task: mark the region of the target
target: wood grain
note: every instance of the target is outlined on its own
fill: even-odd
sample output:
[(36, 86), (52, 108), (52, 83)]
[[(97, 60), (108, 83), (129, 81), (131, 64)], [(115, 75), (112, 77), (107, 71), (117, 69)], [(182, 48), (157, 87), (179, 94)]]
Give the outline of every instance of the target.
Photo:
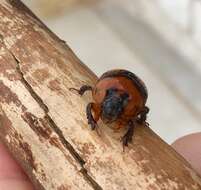
[(91, 99), (90, 93), (83, 97), (81, 97), (69, 91), (69, 87), (79, 87), (83, 84), (94, 85), (97, 78), (74, 54), (66, 44), (56, 36), (40, 21), (19, 1), (10, 1), (0, 0), (0, 33), (1, 39), (0, 50), (0, 138), (5, 144), (24, 169), (32, 181), (37, 189), (44, 189), (48, 190), (81, 189), (136, 190), (147, 189), (153, 190), (158, 189), (201, 189), (201, 179), (192, 169), (190, 165), (168, 145), (164, 143), (161, 139), (148, 128), (141, 126), (137, 127), (135, 131), (135, 135), (133, 143), (123, 153), (121, 144), (119, 141), (124, 131), (115, 132), (100, 122), (100, 136), (95, 132), (91, 131), (88, 126), (85, 113), (86, 105)]

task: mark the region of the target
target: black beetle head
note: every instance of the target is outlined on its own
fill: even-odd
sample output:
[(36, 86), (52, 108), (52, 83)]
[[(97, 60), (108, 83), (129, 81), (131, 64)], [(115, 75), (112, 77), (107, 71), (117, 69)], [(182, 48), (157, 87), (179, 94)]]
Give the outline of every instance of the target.
[(102, 104), (102, 118), (103, 122), (110, 123), (114, 121), (120, 116), (128, 102), (128, 97), (130, 96), (126, 93), (119, 93), (119, 90), (117, 89), (112, 88), (107, 90), (106, 95)]

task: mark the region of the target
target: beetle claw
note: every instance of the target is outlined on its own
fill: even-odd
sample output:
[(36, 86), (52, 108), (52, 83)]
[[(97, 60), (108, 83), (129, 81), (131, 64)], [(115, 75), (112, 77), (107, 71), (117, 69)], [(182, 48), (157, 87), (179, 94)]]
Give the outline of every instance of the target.
[(149, 123), (148, 122), (144, 122), (144, 126), (147, 127), (149, 127)]
[(132, 140), (134, 130), (134, 126), (132, 122), (129, 122), (129, 128), (125, 135), (121, 138), (121, 140), (123, 147), (123, 152), (125, 150), (125, 146), (127, 146), (129, 145), (127, 144), (132, 142)]
[(132, 142), (132, 136), (129, 134), (127, 133), (121, 138), (120, 143), (121, 141), (123, 146), (127, 146), (129, 145), (127, 144)]
[(69, 88), (70, 91), (75, 91), (81, 96), (87, 91), (92, 91), (92, 87), (88, 85), (84, 85), (80, 87), (80, 89), (73, 88)]
[(89, 120), (88, 123), (91, 127), (92, 130), (95, 130), (97, 127), (98, 129), (98, 127), (97, 123), (93, 120)]
[(75, 92), (80, 91), (78, 89), (74, 88), (70, 87), (72, 88), (67, 88), (71, 91), (77, 91)]
[(120, 140), (120, 142), (122, 142), (123, 153), (124, 151), (125, 153), (125, 147), (128, 147), (128, 141), (125, 137), (124, 135)]

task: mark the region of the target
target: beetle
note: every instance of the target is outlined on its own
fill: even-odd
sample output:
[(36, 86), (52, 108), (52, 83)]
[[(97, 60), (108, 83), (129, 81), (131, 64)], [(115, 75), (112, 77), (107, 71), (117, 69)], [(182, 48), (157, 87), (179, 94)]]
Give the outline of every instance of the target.
[(134, 126), (138, 124), (148, 126), (148, 123), (146, 122), (147, 116), (149, 109), (146, 105), (147, 100), (148, 96), (148, 92), (146, 87), (144, 83), (140, 78), (130, 71), (120, 69), (122, 70), (111, 70), (103, 74), (97, 81), (94, 87), (88, 85), (84, 85), (79, 88), (81, 89), (70, 88), (70, 90), (74, 90), (78, 92), (81, 96), (87, 91), (92, 91), (92, 95), (94, 102), (88, 103), (86, 110), (87, 118), (92, 130), (93, 130), (97, 127), (97, 123), (100, 118), (105, 124), (111, 123), (115, 123), (114, 129), (119, 129), (123, 127), (128, 127), (127, 131), (121, 139), (123, 147), (128, 146), (128, 143), (131, 143), (134, 132)]

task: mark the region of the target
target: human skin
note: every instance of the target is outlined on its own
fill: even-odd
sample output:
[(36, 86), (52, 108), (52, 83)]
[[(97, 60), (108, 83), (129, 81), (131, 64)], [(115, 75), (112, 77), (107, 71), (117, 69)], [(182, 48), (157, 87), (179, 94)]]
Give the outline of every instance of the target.
[(28, 178), (24, 173), (20, 167), (12, 157), (7, 150), (4, 145), (0, 142), (0, 190), (34, 190), (34, 189)]
[[(0, 143), (0, 190), (34, 190), (33, 186), (26, 175), (24, 173), (20, 167), (12, 157), (2, 143)], [(183, 137), (177, 140), (172, 144), (173, 148), (185, 158), (200, 175), (201, 175), (201, 151), (200, 147), (201, 141), (201, 133), (197, 133), (195, 134), (191, 134)]]
[(175, 141), (172, 145), (173, 148), (185, 158), (198, 173), (200, 176), (201, 174), (201, 147), (200, 149), (201, 143), (201, 131), (200, 133), (196, 133), (185, 136)]

